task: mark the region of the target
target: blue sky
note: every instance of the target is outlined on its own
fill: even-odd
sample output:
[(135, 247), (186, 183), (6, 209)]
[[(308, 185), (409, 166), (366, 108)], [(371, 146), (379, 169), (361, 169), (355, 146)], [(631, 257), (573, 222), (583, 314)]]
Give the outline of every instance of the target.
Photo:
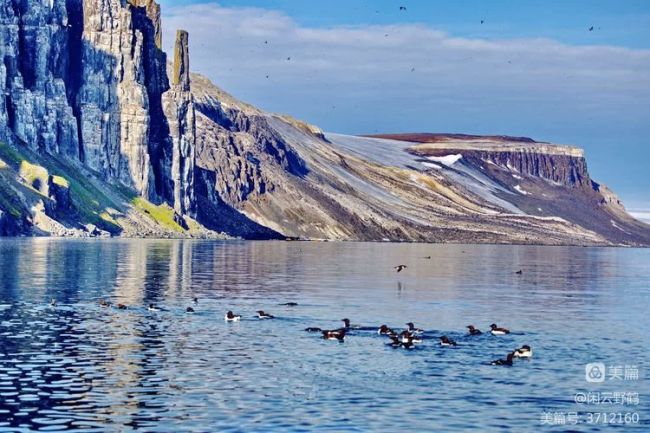
[(165, 47), (170, 48), (175, 28), (182, 27), (190, 32), (191, 67), (237, 97), (271, 111), (287, 113), (335, 132), (356, 133), (418, 131), (482, 133), (525, 135), (541, 140), (578, 145), (585, 148), (591, 175), (620, 194), (628, 208), (650, 209), (650, 1), (513, 1), (346, 0), (308, 1), (304, 0), (196, 1), (162, 0)]

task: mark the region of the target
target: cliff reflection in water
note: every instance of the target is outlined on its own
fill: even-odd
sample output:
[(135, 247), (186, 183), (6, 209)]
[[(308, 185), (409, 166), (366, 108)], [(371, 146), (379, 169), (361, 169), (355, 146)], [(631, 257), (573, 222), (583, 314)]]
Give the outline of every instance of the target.
[[(536, 431), (541, 410), (575, 410), (567, 397), (584, 386), (584, 364), (597, 358), (633, 364), (645, 359), (650, 254), (648, 250), (452, 245), (282, 242), (212, 242), (208, 241), (0, 239), (0, 428), (56, 428), (120, 431), (126, 428), (161, 431), (204, 430), (217, 431), (287, 431), (298, 425), (307, 430), (403, 430), (402, 419), (393, 415), (406, 409), (412, 431), (499, 430), (509, 420), (517, 420), (518, 431)], [(385, 323), (399, 330), (409, 320), (427, 330), (423, 344), (413, 351), (389, 349), (373, 327)], [(351, 331), (344, 344), (329, 342), (302, 330), (308, 326), (337, 327), (344, 316), (371, 331)], [(532, 346), (536, 357), (505, 371), (485, 364), (524, 343)], [(514, 331), (509, 336), (468, 338), (464, 326), (472, 323), (484, 330), (493, 321)], [(441, 349), (436, 338), (444, 333), (460, 343), (454, 350)], [(224, 323), (223, 314), (229, 309), (244, 316), (240, 323)], [(130, 306), (127, 310), (100, 307), (99, 298)], [(259, 321), (254, 313), (260, 308), (277, 316), (275, 320)], [(649, 392), (646, 382), (638, 382), (634, 391)], [(392, 268), (401, 262), (409, 267), (398, 275)], [(161, 308), (159, 312), (147, 311), (150, 302)], [(189, 304), (197, 310), (193, 315), (184, 312)], [(57, 307), (48, 306), (51, 298), (57, 299)], [(281, 305), (292, 300), (298, 307)]]

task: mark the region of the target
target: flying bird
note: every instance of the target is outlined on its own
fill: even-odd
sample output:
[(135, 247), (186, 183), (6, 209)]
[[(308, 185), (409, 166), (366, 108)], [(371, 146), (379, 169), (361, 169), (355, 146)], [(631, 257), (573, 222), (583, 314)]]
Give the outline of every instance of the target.
[(406, 6), (400, 6), (400, 11), (405, 11), (407, 10)]
[(588, 30), (589, 32), (590, 30), (590, 32), (594, 30), (594, 26), (590, 26)]
[(395, 269), (397, 273), (401, 272), (402, 270), (407, 268), (407, 266), (402, 264), (399, 265), (394, 267), (394, 269)]

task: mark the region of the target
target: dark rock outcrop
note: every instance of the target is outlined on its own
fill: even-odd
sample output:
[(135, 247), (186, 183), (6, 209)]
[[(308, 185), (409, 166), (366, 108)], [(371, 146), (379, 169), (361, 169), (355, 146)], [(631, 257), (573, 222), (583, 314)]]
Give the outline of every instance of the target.
[(470, 158), (476, 158), (481, 161), (505, 167), (525, 175), (538, 177), (566, 186), (587, 188), (591, 187), (591, 181), (584, 157), (572, 155), (546, 153), (538, 151), (500, 152), (479, 151), (463, 157)]

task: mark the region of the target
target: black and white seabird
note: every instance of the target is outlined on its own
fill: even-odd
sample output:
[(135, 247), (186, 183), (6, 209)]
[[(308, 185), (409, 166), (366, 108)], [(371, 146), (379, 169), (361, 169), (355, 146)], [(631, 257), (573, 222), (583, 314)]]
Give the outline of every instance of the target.
[(405, 324), (409, 327), (407, 329), (411, 334), (418, 335), (422, 334), (425, 331), (419, 328), (416, 328), (413, 322), (409, 322)]
[(532, 356), (532, 350), (530, 346), (528, 345), (524, 345), (520, 348), (515, 350), (514, 353), (514, 357), (521, 358), (531, 358)]
[(440, 345), (443, 346), (451, 347), (452, 346), (456, 346), (457, 344), (454, 340), (450, 339), (446, 336), (442, 336), (441, 338), (440, 336)]
[(339, 342), (343, 342), (345, 337), (346, 331), (343, 329), (339, 329), (337, 330), (325, 330), (321, 331), (324, 339), (331, 340), (338, 340)]
[(259, 310), (258, 312), (257, 310), (258, 316), (256, 316), (260, 319), (270, 319), (274, 318), (274, 316), (270, 314), (264, 312), (263, 310)]
[(513, 363), (514, 352), (509, 352), (506, 359), (498, 359), (491, 362), (489, 363), (492, 365), (504, 365), (511, 366)]
[(224, 320), (230, 322), (238, 321), (242, 318), (240, 317), (242, 316), (234, 314), (232, 311), (228, 311), (224, 317)]
[(388, 327), (388, 326), (384, 324), (379, 327), (378, 331), (377, 331), (379, 335), (384, 335), (395, 336), (397, 335), (394, 330)]
[(491, 330), (490, 332), (494, 335), (502, 335), (509, 334), (510, 332), (508, 329), (500, 327), (499, 327), (494, 323), (490, 325)]

